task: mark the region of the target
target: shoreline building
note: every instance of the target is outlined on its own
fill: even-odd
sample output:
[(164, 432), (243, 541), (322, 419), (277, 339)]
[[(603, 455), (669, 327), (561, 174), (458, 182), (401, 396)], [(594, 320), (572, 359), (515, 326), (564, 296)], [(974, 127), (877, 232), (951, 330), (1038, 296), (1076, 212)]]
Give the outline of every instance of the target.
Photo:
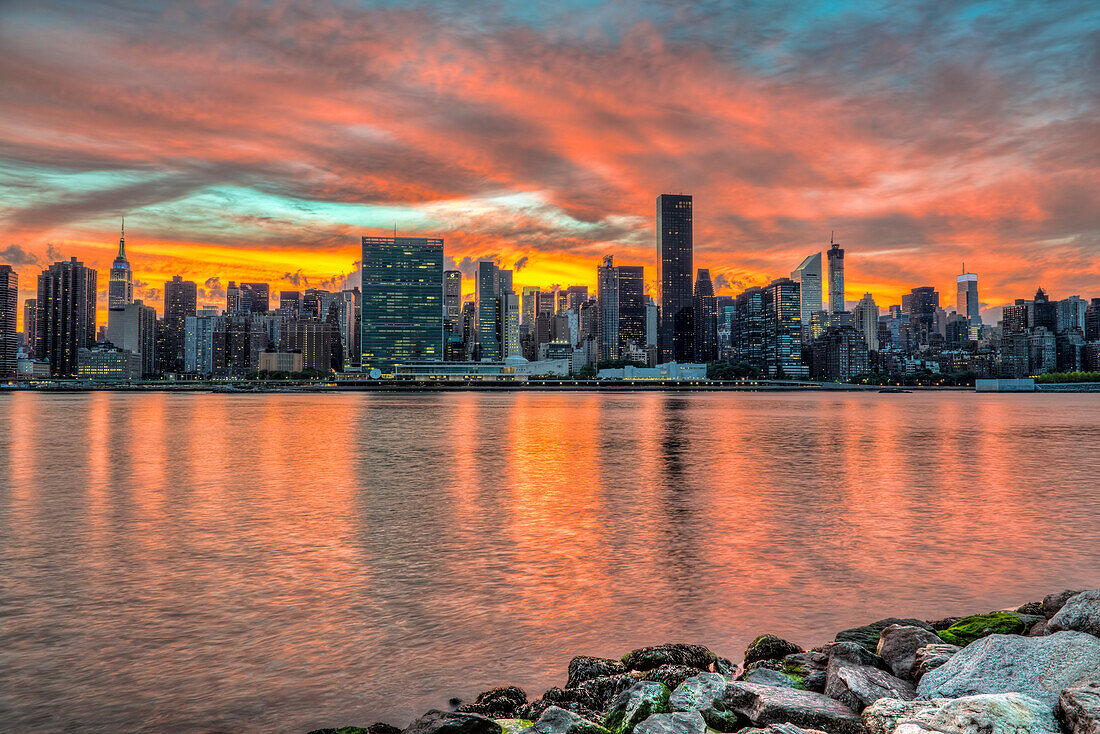
[[(444, 360), (444, 240), (439, 238), (383, 236), (362, 238), (361, 351), (361, 369), (390, 368), (397, 363)], [(302, 348), (307, 366), (311, 362), (306, 350)]]
[(831, 235), (828, 253), (829, 279), (829, 310), (834, 314), (845, 310), (844, 296), (845, 290), (844, 255), (844, 251)]
[(693, 200), (691, 195), (663, 194), (657, 197), (656, 212), (657, 221), (658, 281), (660, 305), (660, 352), (658, 362), (691, 363), (694, 357), (693, 288)]
[(799, 284), (800, 292), (801, 314), (803, 335), (802, 339), (805, 343), (811, 339), (809, 332), (812, 314), (823, 310), (822, 297), (822, 264), (821, 253), (817, 252), (806, 257), (798, 267), (791, 274), (791, 280)]
[(17, 375), (17, 360), (19, 336), (17, 327), (18, 315), (18, 275), (10, 265), (4, 264), (0, 266), (0, 379), (11, 379)]
[(67, 262), (56, 262), (38, 276), (36, 354), (50, 363), (52, 377), (76, 377), (78, 370), (78, 351), (93, 346), (96, 340), (97, 273), (73, 257)]
[[(123, 219), (118, 252), (109, 271), (108, 306), (109, 311), (121, 308), (126, 305), (133, 302), (133, 294), (132, 271), (125, 253), (125, 240), (124, 223)], [(110, 322), (110, 312), (107, 320)]]

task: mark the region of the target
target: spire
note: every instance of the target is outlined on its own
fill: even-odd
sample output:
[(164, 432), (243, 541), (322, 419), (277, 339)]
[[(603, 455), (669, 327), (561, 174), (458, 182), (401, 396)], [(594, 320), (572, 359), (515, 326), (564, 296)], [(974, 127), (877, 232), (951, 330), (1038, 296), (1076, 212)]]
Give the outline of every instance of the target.
[(119, 248), (118, 259), (122, 259), (125, 260), (125, 219), (123, 215), (122, 220), (122, 224), (120, 238), (120, 244)]

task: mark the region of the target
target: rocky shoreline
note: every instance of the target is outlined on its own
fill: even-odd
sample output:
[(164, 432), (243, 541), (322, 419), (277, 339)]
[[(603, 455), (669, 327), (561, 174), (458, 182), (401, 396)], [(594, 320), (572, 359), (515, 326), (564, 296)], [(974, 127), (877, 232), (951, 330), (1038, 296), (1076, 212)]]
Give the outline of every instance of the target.
[(317, 730), (309, 734), (709, 734), (713, 732), (767, 734), (1100, 734), (1100, 588), (1091, 591), (1067, 590), (1010, 610), (932, 621), (890, 618), (839, 632), (832, 642), (807, 650), (773, 635), (760, 635), (747, 647), (740, 666), (699, 644), (669, 644), (632, 650), (619, 660), (580, 656), (569, 662), (565, 687), (551, 689), (532, 701), (520, 687), (508, 686), (486, 691), (469, 704), (455, 700), (451, 711), (430, 711), (403, 729), (383, 723)]

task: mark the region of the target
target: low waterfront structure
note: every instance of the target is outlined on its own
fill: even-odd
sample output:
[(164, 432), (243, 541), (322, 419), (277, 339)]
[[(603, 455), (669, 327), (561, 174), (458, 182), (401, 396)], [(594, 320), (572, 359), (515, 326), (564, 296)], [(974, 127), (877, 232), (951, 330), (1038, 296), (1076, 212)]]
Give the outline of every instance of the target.
[(669, 362), (650, 367), (640, 367), (628, 365), (620, 368), (610, 368), (598, 370), (598, 379), (625, 380), (674, 380), (695, 381), (707, 379), (706, 374), (706, 365), (701, 363), (685, 363)]
[(77, 366), (77, 378), (99, 382), (127, 382), (141, 379), (142, 373), (142, 355), (138, 354), (109, 345), (102, 345), (89, 349), (78, 349)]
[(518, 356), (512, 356), (501, 362), (418, 362), (396, 365), (393, 377), (399, 379), (456, 380), (525, 380), (530, 377), (567, 377), (571, 374), (572, 358), (560, 358), (530, 361)]
[(258, 372), (288, 372), (293, 373), (302, 372), (304, 368), (303, 356), (301, 352), (285, 352), (265, 351), (259, 353)]

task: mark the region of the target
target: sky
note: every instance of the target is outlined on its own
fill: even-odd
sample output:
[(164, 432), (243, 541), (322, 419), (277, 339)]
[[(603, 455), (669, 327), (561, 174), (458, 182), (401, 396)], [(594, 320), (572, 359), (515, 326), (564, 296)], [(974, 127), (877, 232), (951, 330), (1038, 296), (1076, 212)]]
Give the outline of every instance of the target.
[(514, 268), (516, 285), (595, 285), (595, 265), (606, 253), (655, 277), (655, 198), (662, 192), (694, 195), (695, 266), (710, 268), (719, 292), (729, 295), (789, 274), (808, 253), (826, 250), (832, 230), (846, 251), (846, 300), (871, 292), (882, 310), (914, 286), (935, 285), (945, 306), (954, 307), (956, 273), (977, 272), (987, 321), (1001, 306), (1042, 286), (1054, 297), (1100, 297), (1100, 4), (1094, 0), (873, 2), (579, 2), (215, 2), (0, 0), (0, 260), (18, 269), (22, 298), (33, 297), (36, 275), (52, 261), (75, 256), (99, 270), (102, 309), (123, 215), (136, 295), (161, 310), (163, 282), (178, 274), (199, 283), (201, 304), (223, 304), (228, 281), (270, 281), (273, 289), (336, 288), (355, 278), (362, 235), (443, 236), (449, 265), (470, 276), (479, 258)]

